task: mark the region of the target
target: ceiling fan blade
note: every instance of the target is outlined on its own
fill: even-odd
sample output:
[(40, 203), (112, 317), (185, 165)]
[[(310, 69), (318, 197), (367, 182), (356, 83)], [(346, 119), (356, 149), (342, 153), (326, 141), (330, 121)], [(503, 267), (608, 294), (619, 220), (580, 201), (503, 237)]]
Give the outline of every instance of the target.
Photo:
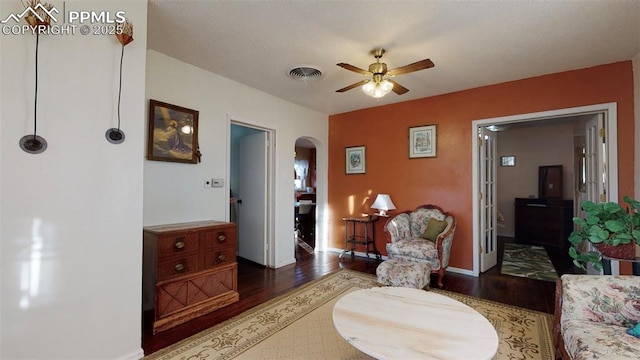
[(408, 89), (391, 79), (386, 79), (394, 85), (392, 89), (392, 91), (396, 93), (397, 95), (401, 95), (409, 91)]
[(345, 63), (338, 63), (337, 66), (344, 68), (344, 69), (352, 71), (360, 74), (369, 76), (372, 75), (369, 71), (365, 70), (355, 66)]
[(345, 87), (338, 90), (335, 91), (337, 92), (345, 92), (352, 89), (365, 84), (371, 80), (367, 79), (350, 85)]
[(408, 65), (393, 69), (388, 71), (386, 75), (389, 76), (394, 76), (408, 73), (421, 70), (430, 68), (435, 66), (433, 62), (429, 59), (425, 59)]

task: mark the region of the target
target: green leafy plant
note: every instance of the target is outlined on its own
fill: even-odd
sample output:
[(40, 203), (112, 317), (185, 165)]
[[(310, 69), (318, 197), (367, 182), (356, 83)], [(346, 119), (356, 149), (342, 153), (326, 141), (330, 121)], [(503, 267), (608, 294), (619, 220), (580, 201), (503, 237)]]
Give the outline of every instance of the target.
[(633, 242), (638, 243), (640, 239), (640, 202), (626, 195), (623, 199), (629, 206), (626, 210), (617, 203), (612, 202), (598, 203), (587, 201), (583, 203), (582, 208), (585, 212), (585, 218), (574, 217), (573, 222), (578, 225), (579, 229), (572, 232), (568, 239), (571, 244), (568, 252), (576, 266), (585, 269), (586, 264), (591, 263), (596, 270), (601, 270), (601, 254), (596, 251), (581, 252), (579, 248), (584, 241), (594, 244), (604, 244), (616, 246)]

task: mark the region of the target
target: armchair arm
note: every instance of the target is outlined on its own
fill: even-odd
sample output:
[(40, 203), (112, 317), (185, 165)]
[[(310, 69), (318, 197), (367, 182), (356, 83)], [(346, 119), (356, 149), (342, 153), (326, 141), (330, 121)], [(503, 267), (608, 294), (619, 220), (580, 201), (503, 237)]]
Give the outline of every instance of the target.
[(384, 227), (385, 232), (387, 236), (387, 242), (394, 242), (399, 240), (410, 236), (410, 219), (408, 213), (404, 212), (396, 215), (388, 220), (387, 221)]
[(452, 216), (448, 216), (445, 220), (447, 221), (448, 225), (443, 231), (436, 239), (436, 247), (438, 252), (438, 256), (441, 262), (441, 267), (446, 268), (448, 267), (450, 255), (451, 247), (456, 227), (456, 220)]
[(552, 331), (553, 341), (555, 345), (555, 353), (556, 359), (570, 359), (564, 347), (564, 340), (562, 336), (560, 320), (562, 315), (562, 298), (563, 294), (562, 289), (562, 281), (560, 277), (556, 282), (555, 299), (555, 305), (553, 321), (553, 326)]

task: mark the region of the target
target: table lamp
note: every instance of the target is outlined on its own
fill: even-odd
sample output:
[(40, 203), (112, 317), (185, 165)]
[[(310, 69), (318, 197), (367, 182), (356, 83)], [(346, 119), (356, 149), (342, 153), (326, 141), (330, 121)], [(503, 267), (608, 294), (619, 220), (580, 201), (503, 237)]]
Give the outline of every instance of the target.
[(375, 215), (384, 216), (388, 216), (387, 213), (388, 210), (392, 210), (396, 209), (395, 205), (393, 203), (388, 194), (378, 194), (374, 202), (371, 206), (371, 208), (380, 210), (379, 211), (379, 213)]

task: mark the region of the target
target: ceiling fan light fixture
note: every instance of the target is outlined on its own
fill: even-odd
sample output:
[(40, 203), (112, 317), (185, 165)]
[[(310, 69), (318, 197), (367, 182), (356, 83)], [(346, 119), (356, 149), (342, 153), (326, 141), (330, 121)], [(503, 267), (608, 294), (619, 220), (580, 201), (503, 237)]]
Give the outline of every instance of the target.
[(434, 67), (434, 63), (429, 59), (425, 59), (403, 66), (391, 70), (387, 70), (387, 65), (379, 61), (386, 50), (379, 48), (371, 52), (377, 61), (369, 65), (369, 71), (346, 63), (339, 63), (335, 65), (345, 69), (371, 78), (365, 79), (337, 90), (336, 92), (341, 93), (362, 86), (363, 92), (375, 98), (379, 98), (384, 96), (391, 91), (399, 95), (406, 94), (409, 90), (395, 81), (385, 79), (388, 77), (392, 77), (417, 71)]
[(393, 88), (393, 84), (385, 79), (381, 81), (370, 81), (362, 87), (363, 92), (368, 95), (375, 98), (380, 98), (384, 96), (390, 92)]

